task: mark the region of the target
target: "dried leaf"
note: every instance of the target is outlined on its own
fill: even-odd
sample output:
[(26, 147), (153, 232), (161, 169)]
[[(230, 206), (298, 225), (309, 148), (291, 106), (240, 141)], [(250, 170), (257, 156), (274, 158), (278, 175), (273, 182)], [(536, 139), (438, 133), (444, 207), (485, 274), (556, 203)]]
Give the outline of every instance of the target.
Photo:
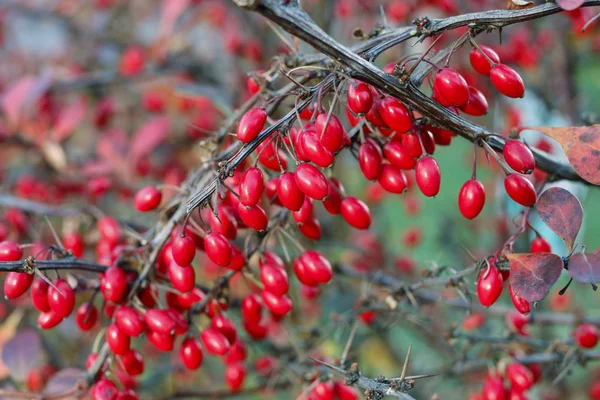
[(568, 263), (568, 271), (571, 277), (576, 281), (582, 283), (600, 283), (600, 254), (595, 252), (593, 253), (576, 253), (571, 256)]
[(547, 253), (526, 253), (524, 254), (512, 254), (506, 255), (510, 262), (510, 283), (515, 293), (527, 301), (534, 302), (542, 300), (559, 277), (563, 268), (563, 263), (561, 258), (555, 254)]
[(43, 364), (43, 354), (41, 346), (41, 341), (38, 334), (34, 329), (26, 328), (19, 331), (9, 340), (5, 343), (2, 349), (2, 360), (4, 364), (8, 369), (11, 376), (15, 381), (21, 382), (25, 380), (30, 369)]
[(170, 35), (173, 32), (175, 24), (177, 20), (189, 5), (190, 0), (164, 0), (162, 4), (161, 19), (159, 27), (159, 37), (163, 38)]
[(43, 390), (43, 394), (48, 397), (54, 397), (74, 389), (78, 383), (85, 382), (86, 376), (86, 372), (82, 370), (73, 368), (68, 368), (59, 371), (50, 378)]
[(534, 2), (532, 1), (518, 0), (508, 0), (507, 9), (512, 10), (519, 10), (524, 9), (531, 8), (534, 6)]
[(86, 104), (83, 98), (79, 97), (77, 100), (62, 109), (59, 114), (50, 136), (54, 142), (59, 143), (69, 137), (77, 126), (83, 121), (86, 111)]
[(62, 171), (66, 168), (67, 164), (67, 159), (66, 154), (64, 150), (58, 143), (48, 140), (43, 142), (40, 148), (41, 152), (45, 159), (52, 167), (58, 171)]
[(556, 3), (563, 9), (568, 11), (573, 10), (580, 7), (584, 2), (586, 0), (556, 0)]
[(541, 219), (563, 240), (568, 247), (570, 252), (573, 249), (575, 240), (582, 225), (583, 211), (581, 204), (578, 198), (565, 189), (558, 187), (554, 187), (543, 192), (538, 201), (537, 205), (537, 209)]
[(522, 128), (522, 130), (527, 129), (537, 130), (551, 137), (559, 142), (563, 148), (570, 162), (574, 169), (582, 178), (591, 183), (600, 186), (600, 125), (591, 125), (593, 126), (575, 127), (564, 127), (560, 128), (550, 127), (532, 127)]
[(131, 142), (130, 155), (134, 166), (142, 158), (149, 154), (165, 140), (167, 139), (170, 127), (170, 122), (168, 118), (163, 116), (159, 116), (152, 119), (140, 127), (134, 135)]

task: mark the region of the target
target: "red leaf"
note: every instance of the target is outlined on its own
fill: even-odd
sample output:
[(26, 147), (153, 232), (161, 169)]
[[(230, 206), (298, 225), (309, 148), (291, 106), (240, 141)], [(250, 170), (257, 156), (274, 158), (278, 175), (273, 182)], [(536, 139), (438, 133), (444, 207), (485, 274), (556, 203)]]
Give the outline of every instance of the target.
[(15, 381), (21, 382), (25, 380), (30, 369), (43, 363), (43, 354), (41, 346), (41, 342), (39, 336), (34, 329), (26, 328), (19, 331), (9, 340), (2, 346), (2, 360), (4, 364), (8, 369), (11, 376)]
[(600, 154), (600, 125), (593, 125), (582, 127), (565, 127), (561, 128), (547, 127), (528, 127), (523, 129), (531, 129), (539, 131), (551, 137), (559, 142), (563, 148), (570, 162), (574, 169), (582, 178), (591, 183), (596, 185), (600, 185)]
[(568, 271), (571, 277), (576, 281), (582, 283), (589, 283), (591, 284), (600, 282), (600, 253), (575, 253), (570, 258), (568, 264)]
[(86, 104), (83, 98), (79, 97), (76, 101), (62, 109), (59, 114), (52, 130), (51, 137), (55, 142), (61, 142), (70, 136), (75, 128), (83, 121), (86, 111)]
[(169, 35), (173, 32), (174, 25), (179, 17), (185, 10), (188, 6), (191, 0), (164, 0), (162, 6), (161, 19), (159, 29), (159, 37), (165, 37)]
[(48, 76), (36, 76), (30, 75), (22, 78), (5, 90), (0, 100), (0, 106), (3, 112), (6, 116), (11, 126), (16, 127), (21, 119), (25, 106), (34, 101), (46, 91), (51, 81)]
[(543, 192), (538, 201), (537, 206), (537, 210), (541, 218), (552, 231), (558, 235), (565, 243), (571, 251), (582, 224), (583, 210), (579, 199), (564, 188), (554, 187)]
[(510, 262), (510, 283), (515, 293), (526, 300), (532, 302), (540, 301), (546, 296), (549, 290), (559, 277), (563, 268), (563, 263), (561, 258), (555, 254), (547, 253), (527, 253), (525, 254), (508, 254), (507, 257)]
[(556, 0), (556, 3), (563, 9), (568, 11), (573, 10), (581, 6), (585, 1), (586, 0)]
[(128, 139), (124, 131), (118, 128), (111, 128), (101, 134), (97, 141), (96, 150), (97, 155), (104, 161), (108, 162), (112, 167), (113, 171), (118, 171), (118, 173), (124, 173), (128, 170), (126, 157), (128, 148)]
[(170, 126), (170, 122), (168, 118), (163, 116), (159, 116), (152, 119), (140, 127), (134, 135), (131, 143), (130, 154), (133, 164), (136, 165), (139, 160), (149, 154), (165, 140), (168, 136)]
[(59, 371), (50, 378), (43, 390), (43, 395), (50, 397), (57, 396), (74, 388), (81, 382), (85, 381), (86, 375), (85, 371), (73, 368), (67, 368)]

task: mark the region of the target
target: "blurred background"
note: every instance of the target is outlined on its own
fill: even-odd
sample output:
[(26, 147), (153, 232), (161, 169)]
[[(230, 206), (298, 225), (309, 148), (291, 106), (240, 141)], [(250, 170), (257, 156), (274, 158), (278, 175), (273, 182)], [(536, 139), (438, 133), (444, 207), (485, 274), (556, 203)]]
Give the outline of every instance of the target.
[[(3, 0), (0, 4), (0, 236), (28, 243), (52, 243), (52, 236), (45, 219), (14, 204), (15, 198), (32, 200), (53, 207), (79, 207), (89, 204), (134, 226), (153, 227), (157, 217), (135, 213), (131, 195), (146, 184), (180, 185), (188, 173), (206, 159), (211, 135), (233, 111), (253, 94), (249, 80), (271, 67), (274, 57), (285, 57), (292, 52), (280, 36), (290, 37), (257, 15), (239, 9), (229, 0)], [(442, 170), (441, 192), (434, 198), (426, 198), (414, 189), (400, 196), (386, 194), (378, 184), (365, 181), (351, 152), (343, 152), (333, 170), (350, 194), (367, 201), (375, 220), (368, 232), (357, 232), (319, 207), (322, 240), (306, 243), (329, 257), (365, 270), (382, 270), (409, 281), (420, 280), (422, 272), (447, 265), (459, 270), (473, 263), (464, 248), (479, 258), (495, 252), (516, 229), (514, 222), (521, 208), (505, 196), (500, 168), (478, 151), (477, 175), (485, 185), (488, 200), (482, 214), (472, 222), (461, 217), (457, 205), (458, 190), (472, 173), (473, 144), (456, 137), (450, 146), (438, 146), (434, 154)], [(359, 312), (363, 300), (380, 295), (369, 282), (337, 278), (314, 299), (302, 299), (290, 321), (272, 328), (269, 342), (248, 342), (248, 388), (261, 379), (253, 364), (270, 354), (279, 360), (272, 343), (290, 343), (313, 333), (318, 343), (312, 353), (328, 360), (340, 357), (355, 319), (361, 321), (349, 356), (369, 376), (398, 376), (409, 345), (413, 345), (410, 374), (442, 372), (457, 360), (491, 352), (488, 346), (444, 339), (443, 333), (466, 318), (467, 311), (439, 305), (406, 310), (412, 317)], [(451, 65), (488, 96), (489, 114), (473, 120), (505, 136), (518, 126), (569, 126), (595, 123), (600, 102), (600, 37), (595, 23), (582, 34), (581, 27), (599, 10), (586, 8), (504, 28), (501, 34), (480, 35), (476, 42), (494, 47), (505, 63), (517, 69), (526, 83), (526, 97), (512, 101), (496, 96), (490, 83), (469, 68), (467, 45), (452, 56)], [(88, 353), (97, 346), (96, 331), (80, 333), (71, 317), (51, 332), (40, 332), (28, 297), (18, 302), (0, 302), (0, 379), (4, 388), (38, 391), (67, 386), (84, 369)], [(408, 25), (415, 16), (441, 17), (507, 7), (507, 0), (304, 0), (301, 5), (325, 31), (344, 44), (354, 44), (380, 24), (391, 27)], [(147, 365), (144, 374), (135, 380), (120, 375), (121, 384), (136, 386), (140, 399), (167, 398), (170, 393), (191, 389), (223, 387), (223, 363), (208, 356), (197, 373), (183, 371), (176, 352), (164, 355), (142, 343)], [(472, 374), (443, 376), (419, 381), (412, 394), (417, 398), (463, 399), (480, 388), (484, 366)], [(550, 296), (538, 305), (538, 310), (581, 313), (600, 316), (597, 293), (576, 283), (561, 297), (556, 294), (569, 280), (563, 275)], [(530, 392), (530, 399), (588, 398), (588, 388), (595, 374), (592, 364), (586, 370), (578, 367), (555, 387), (549, 383), (560, 369), (544, 369), (548, 381)], [(580, 198), (586, 213), (579, 243), (593, 250), (600, 246), (600, 191), (577, 184), (557, 182)], [(95, 260), (90, 216), (76, 214), (50, 217), (60, 235), (76, 230), (85, 234), (85, 258)], [(426, 50), (431, 41), (415, 44), (411, 41), (385, 52), (376, 62), (381, 67)], [(527, 143), (566, 161), (559, 144), (529, 130), (522, 136)], [(572, 326), (530, 326), (531, 337), (568, 339)], [(560, 256), (567, 255), (565, 245), (533, 214), (532, 224)], [(503, 317), (489, 319), (480, 333), (499, 336), (511, 331)], [(196, 266), (200, 281), (208, 283), (223, 272), (201, 259)], [(446, 33), (435, 49), (447, 47), (465, 31), (460, 29)], [(296, 398), (302, 389), (298, 387), (268, 395), (278, 399)], [(249, 290), (243, 278), (232, 280), (232, 291), (237, 295)], [(515, 252), (527, 252), (534, 233), (517, 241)], [(283, 102), (279, 114), (288, 112), (294, 101)], [(307, 44), (298, 43), (300, 53), (314, 52)], [(454, 289), (439, 289), (443, 296), (456, 297)], [(266, 394), (246, 394), (238, 398), (263, 398)], [(500, 303), (511, 305), (507, 289)], [(472, 278), (467, 285), (472, 294), (476, 283)], [(347, 126), (342, 107), (338, 114)]]

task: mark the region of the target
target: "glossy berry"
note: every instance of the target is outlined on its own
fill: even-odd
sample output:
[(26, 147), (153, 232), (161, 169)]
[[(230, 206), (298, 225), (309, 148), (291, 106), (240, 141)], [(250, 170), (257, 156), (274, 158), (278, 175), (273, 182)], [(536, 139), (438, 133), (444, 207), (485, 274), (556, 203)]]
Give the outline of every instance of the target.
[(379, 113), (386, 125), (388, 127), (398, 133), (404, 133), (409, 132), (412, 128), (412, 119), (410, 114), (405, 105), (395, 98), (390, 96), (387, 96), (381, 100), (379, 107)]
[[(493, 63), (497, 64), (500, 62), (500, 58), (494, 50), (487, 46), (483, 45), (479, 45), (480, 50), (476, 48), (472, 49), (469, 55), (470, 62), (472, 67), (479, 73), (483, 75), (489, 76), (492, 65), (488, 59), (489, 58)], [(487, 58), (484, 56), (487, 55)]]
[(368, 229), (371, 223), (371, 217), (369, 208), (364, 202), (354, 197), (347, 197), (341, 201), (341, 214), (345, 221), (351, 226), (357, 229)]
[(533, 253), (545, 252), (550, 253), (551, 251), (551, 246), (549, 242), (547, 240), (540, 236), (536, 235), (535, 239), (532, 242), (530, 246), (530, 252)]
[(270, 292), (266, 291), (261, 291), (261, 297), (263, 302), (272, 314), (280, 317), (284, 316), (291, 311), (292, 307), (292, 302), (290, 298), (286, 295), (278, 296)]
[(244, 381), (246, 373), (246, 368), (240, 363), (236, 363), (227, 365), (225, 371), (225, 382), (232, 393), (240, 391)]
[(512, 302), (516, 309), (522, 314), (528, 314), (531, 310), (531, 306), (529, 302), (521, 297), (515, 293), (512, 287), (512, 285), (509, 285), (509, 291)]
[[(304, 163), (299, 165), (296, 169), (295, 174), (295, 178), (298, 188), (307, 196), (317, 200), (322, 200), (327, 196), (329, 189), (327, 180), (321, 171), (312, 165)], [(303, 205), (301, 201), (300, 206)]]
[(162, 192), (154, 186), (146, 186), (137, 192), (134, 198), (134, 206), (137, 210), (141, 212), (145, 212), (150, 211), (156, 209), (160, 205), (162, 198)]
[(469, 85), (469, 99), (467, 104), (460, 107), (461, 110), (467, 114), (474, 116), (482, 116), (486, 114), (488, 110), (488, 103), (483, 93), (476, 88)]
[(344, 189), (341, 183), (335, 178), (328, 179), (328, 192), (327, 196), (325, 200), (323, 200), (323, 205), (327, 212), (334, 215), (341, 213), (341, 207), (342, 197), (345, 193)]
[(129, 336), (136, 337), (143, 333), (144, 329), (144, 324), (141, 317), (136, 310), (131, 307), (125, 306), (120, 306), (116, 311), (114, 319), (116, 324), (119, 328), (122, 331)]
[(64, 235), (62, 239), (63, 245), (65, 249), (71, 251), (74, 257), (81, 257), (84, 252), (84, 243), (81, 235), (75, 232), (71, 232)]
[(250, 142), (256, 138), (262, 130), (266, 122), (267, 118), (267, 114), (265, 110), (261, 108), (254, 108), (245, 113), (243, 117), (239, 121), (237, 132), (237, 138), (241, 141), (245, 143)]
[(526, 391), (530, 389), (534, 382), (534, 378), (532, 373), (526, 366), (522, 364), (517, 362), (513, 362), (506, 367), (506, 376), (511, 385), (511, 389), (516, 389), (519, 391)]
[(238, 205), (238, 213), (241, 219), (247, 227), (259, 231), (265, 230), (268, 225), (268, 218), (266, 213), (264, 209), (258, 204), (250, 207), (245, 206), (240, 202)]
[(205, 250), (208, 257), (217, 265), (226, 267), (231, 263), (232, 257), (232, 248), (230, 242), (221, 233), (213, 232), (206, 235), (204, 240), (205, 246)]
[(195, 285), (195, 272), (193, 267), (189, 265), (185, 266), (180, 266), (175, 263), (171, 263), (168, 267), (168, 276), (173, 288), (177, 290), (182, 293), (186, 293), (191, 291)]
[(23, 252), (17, 243), (10, 241), (4, 241), (0, 243), (0, 262), (17, 261), (21, 259)]
[(277, 194), (279, 199), (284, 207), (292, 211), (297, 211), (302, 207), (305, 195), (296, 182), (295, 174), (292, 172), (285, 172), (280, 178), (278, 183)]
[(598, 330), (596, 326), (590, 323), (582, 323), (575, 328), (573, 332), (573, 339), (578, 346), (584, 348), (594, 348), (598, 342)]
[(106, 341), (112, 353), (119, 355), (122, 355), (128, 352), (130, 348), (130, 337), (126, 334), (120, 330), (116, 324), (112, 324), (107, 327), (106, 332)]
[(175, 339), (175, 335), (170, 333), (162, 333), (154, 331), (150, 331), (147, 335), (148, 341), (158, 350), (164, 352), (168, 352), (174, 349), (174, 345)]
[(537, 195), (534, 186), (528, 179), (521, 175), (517, 174), (511, 174), (505, 177), (504, 183), (505, 189), (510, 198), (516, 202), (526, 207), (531, 207), (537, 202)]
[(196, 252), (196, 247), (194, 242), (192, 238), (188, 236), (184, 236), (178, 235), (172, 242), (171, 246), (171, 250), (173, 258), (176, 264), (182, 267), (189, 266), (192, 262), (195, 256)]
[(119, 356), (119, 360), (124, 369), (128, 374), (132, 376), (136, 376), (141, 375), (144, 371), (145, 367), (145, 363), (142, 354), (134, 349), (130, 349), (123, 355)]
[(215, 329), (223, 334), (227, 339), (231, 343), (235, 343), (237, 338), (237, 330), (236, 326), (233, 321), (228, 319), (222, 315), (217, 315), (212, 318), (211, 323), (211, 328)]
[(425, 196), (432, 197), (437, 195), (440, 189), (441, 177), (439, 165), (434, 158), (429, 155), (418, 160), (416, 167), (415, 176), (418, 187)]
[(299, 259), (304, 269), (305, 274), (307, 274), (311, 281), (318, 283), (328, 283), (332, 279), (333, 273), (332, 267), (328, 260), (324, 256), (317, 252), (312, 250), (308, 250)]
[(25, 293), (31, 286), (34, 280), (34, 274), (23, 273), (13, 272), (9, 272), (6, 277), (4, 283), (4, 296), (9, 299), (14, 299), (19, 297)]
[(312, 216), (314, 206), (314, 202), (310, 197), (305, 196), (304, 201), (302, 207), (297, 211), (295, 211), (291, 214), (296, 222), (305, 222), (309, 220)]
[(515, 70), (503, 64), (497, 64), (490, 70), (490, 76), (492, 83), (497, 90), (504, 95), (511, 98), (520, 98), (524, 96), (525, 88), (521, 77)]
[(117, 267), (109, 267), (104, 273), (100, 282), (100, 289), (103, 296), (106, 300), (116, 303), (120, 302), (127, 290), (127, 281), (125, 272), (121, 269)]
[(40, 313), (37, 320), (38, 326), (42, 329), (51, 329), (55, 327), (63, 321), (63, 317), (51, 310), (49, 311)]
[(479, 181), (475, 179), (470, 179), (463, 185), (459, 193), (458, 202), (459, 208), (461, 213), (465, 218), (470, 219), (477, 217), (483, 208), (485, 203), (485, 190), (483, 184)]
[(65, 280), (60, 279), (53, 282), (56, 289), (53, 287), (48, 288), (48, 303), (52, 311), (63, 318), (69, 316), (73, 310), (75, 305), (75, 295), (73, 290)]
[(348, 85), (347, 100), (347, 104), (351, 111), (356, 114), (366, 114), (370, 110), (373, 103), (373, 98), (369, 87), (366, 83), (360, 82), (352, 82)]
[(215, 355), (225, 355), (230, 348), (230, 344), (226, 337), (222, 333), (215, 329), (211, 328), (207, 328), (202, 331), (201, 335), (201, 339), (205, 349), (209, 353)]
[(99, 231), (102, 237), (111, 244), (116, 245), (120, 239), (121, 235), (121, 231), (118, 221), (111, 217), (105, 216), (98, 220), (97, 225)]
[(503, 151), (504, 158), (507, 164), (515, 171), (524, 174), (528, 174), (532, 173), (535, 167), (535, 161), (533, 153), (525, 143), (515, 139), (511, 139), (506, 142)]
[(264, 263), (260, 268), (260, 279), (263, 284), (263, 289), (272, 293), (276, 295), (281, 296), (287, 293), (289, 289), (289, 281), (288, 276), (285, 270), (279, 267), (269, 263)]
[(176, 327), (175, 323), (168, 313), (164, 310), (154, 309), (148, 309), (144, 315), (144, 321), (150, 330), (163, 334), (168, 334), (172, 332)]
[(367, 139), (359, 148), (358, 153), (358, 161), (361, 170), (366, 179), (371, 180), (377, 179), (381, 171), (382, 161), (382, 154), (381, 150), (375, 141), (371, 139)]
[(502, 291), (503, 283), (502, 275), (496, 266), (490, 262), (490, 266), (482, 271), (477, 282), (477, 292), (480, 303), (485, 307), (488, 307), (495, 303)]
[(180, 357), (182, 362), (187, 369), (192, 370), (198, 369), (202, 365), (203, 359), (203, 353), (201, 347), (200, 340), (191, 337), (184, 340), (181, 345), (180, 352)]
[(334, 400), (336, 397), (334, 382), (328, 381), (326, 382), (320, 382), (313, 388), (312, 393), (313, 397), (317, 400)]
[(264, 180), (262, 171), (258, 168), (254, 167), (245, 171), (240, 182), (239, 193), (241, 203), (246, 206), (254, 206), (259, 202), (264, 188)]
[(316, 136), (325, 148), (328, 151), (333, 153), (339, 151), (344, 144), (346, 134), (342, 125), (336, 115), (327, 113), (320, 113), (315, 121), (315, 125), (314, 129), (316, 133)]
[(381, 172), (378, 179), (379, 184), (388, 192), (398, 194), (403, 193), (407, 188), (407, 181), (406, 177), (402, 171), (396, 167), (390, 164), (384, 164), (381, 169)]
[(415, 157), (411, 155), (409, 151), (399, 142), (390, 141), (384, 145), (383, 150), (385, 156), (388, 161), (393, 165), (400, 169), (405, 170), (410, 170), (415, 168), (417, 161)]
[(469, 88), (467, 83), (460, 73), (450, 68), (442, 68), (436, 75), (434, 81), (434, 87), (436, 91), (448, 104), (459, 107), (465, 105), (469, 99)]
[(253, 323), (257, 323), (261, 321), (263, 307), (262, 302), (257, 295), (250, 295), (243, 298), (241, 306), (241, 310), (242, 316), (245, 320)]
[(88, 303), (83, 303), (77, 310), (75, 315), (75, 319), (78, 326), (82, 331), (87, 331), (93, 328), (97, 320), (98, 316), (98, 312), (96, 308), (92, 304)]
[(115, 384), (111, 381), (107, 379), (101, 379), (95, 383), (93, 387), (91, 392), (92, 400), (116, 400), (118, 395), (118, 390)]
[(495, 374), (491, 374), (485, 379), (482, 391), (483, 396), (483, 400), (505, 400), (507, 395), (503, 380), (501, 376)]
[(50, 307), (48, 303), (47, 293), (49, 288), (49, 284), (45, 280), (41, 279), (36, 279), (31, 286), (31, 292), (30, 292), (33, 305), (38, 311), (45, 312), (50, 311)]
[(307, 220), (303, 222), (297, 223), (297, 227), (302, 234), (309, 239), (314, 240), (320, 240), (322, 233), (321, 225), (319, 221), (316, 217), (312, 216)]

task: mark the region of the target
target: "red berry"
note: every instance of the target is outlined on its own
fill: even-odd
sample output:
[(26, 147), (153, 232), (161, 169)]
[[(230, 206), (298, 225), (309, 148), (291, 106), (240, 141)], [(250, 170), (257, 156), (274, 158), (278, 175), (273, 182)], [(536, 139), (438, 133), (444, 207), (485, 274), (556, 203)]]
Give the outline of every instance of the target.
[(106, 216), (99, 219), (97, 223), (98, 229), (102, 237), (107, 240), (111, 244), (117, 244), (120, 239), (121, 235), (121, 230), (119, 224), (115, 219), (111, 217)]
[(117, 267), (109, 267), (104, 273), (100, 282), (100, 289), (105, 300), (116, 303), (120, 302), (127, 291), (127, 280), (125, 272), (121, 269)]
[(37, 320), (38, 326), (42, 329), (52, 329), (63, 321), (63, 317), (51, 310), (49, 311), (40, 313)]
[(182, 293), (186, 293), (191, 291), (195, 286), (195, 272), (193, 267), (189, 265), (185, 266), (180, 266), (175, 263), (171, 263), (168, 267), (168, 274), (169, 280), (175, 289)]
[(206, 235), (204, 240), (206, 253), (211, 260), (217, 265), (226, 267), (231, 263), (232, 257), (232, 247), (229, 241), (221, 233), (213, 232)]
[(245, 171), (240, 184), (239, 189), (240, 202), (246, 206), (253, 206), (258, 203), (262, 194), (264, 186), (264, 180), (262, 171), (258, 168), (254, 167)]
[(53, 282), (56, 289), (51, 286), (48, 290), (48, 303), (52, 311), (63, 318), (69, 316), (73, 310), (75, 305), (75, 295), (73, 290), (65, 280), (60, 279)]
[(495, 303), (502, 291), (503, 285), (503, 280), (499, 270), (491, 261), (489, 267), (489, 268), (483, 270), (477, 282), (477, 292), (480, 303), (485, 307), (488, 307)]
[(232, 364), (240, 362), (245, 360), (247, 356), (247, 352), (246, 347), (242, 341), (238, 339), (231, 347), (224, 361), (227, 364)]
[(147, 335), (149, 342), (158, 350), (163, 352), (167, 352), (171, 351), (174, 347), (175, 335), (170, 333), (162, 333), (154, 331), (150, 331)]
[(465, 105), (469, 99), (469, 88), (467, 83), (460, 73), (447, 67), (440, 70), (436, 75), (434, 81), (434, 88), (441, 97), (451, 105), (459, 107)]
[[(327, 151), (334, 153), (340, 150), (344, 143), (344, 139), (346, 135), (343, 127), (336, 115), (327, 113), (320, 113), (316, 119), (314, 129), (316, 133), (316, 136), (320, 141)], [(320, 166), (326, 166), (325, 164)]]
[(275, 315), (281, 317), (285, 315), (291, 311), (292, 307), (292, 302), (290, 298), (286, 295), (278, 296), (270, 292), (266, 291), (262, 291), (261, 294), (263, 302), (270, 312)]
[(250, 295), (243, 298), (241, 308), (241, 312), (244, 320), (254, 323), (259, 323), (262, 317), (262, 312), (263, 306), (259, 296), (255, 295)]
[(321, 167), (328, 167), (334, 162), (334, 154), (325, 147), (314, 130), (307, 130), (300, 133), (297, 140), (296, 149), (301, 151), (299, 153), (299, 158), (304, 161), (310, 161)]
[(497, 375), (491, 375), (486, 378), (483, 387), (482, 392), (483, 396), (483, 400), (505, 400), (506, 396), (506, 392), (503, 380), (501, 376)]
[(146, 186), (137, 192), (134, 198), (134, 206), (137, 210), (141, 212), (145, 212), (150, 211), (155, 209), (159, 206), (162, 199), (162, 193), (154, 186)]
[(320, 382), (313, 388), (312, 393), (313, 397), (317, 400), (335, 400), (336, 396), (334, 383), (330, 381), (326, 382)]
[(192, 238), (188, 236), (184, 236), (178, 235), (172, 242), (171, 249), (172, 255), (175, 262), (181, 267), (190, 265), (195, 257), (196, 251), (196, 247), (194, 242)]
[(212, 318), (211, 327), (222, 333), (227, 339), (231, 343), (235, 343), (237, 338), (237, 329), (233, 321), (229, 320), (224, 315), (218, 315)]
[[(319, 283), (328, 283), (332, 278), (333, 274), (333, 270), (327, 258), (315, 251), (309, 250), (304, 253), (299, 259), (303, 266), (305, 273), (309, 276), (312, 281)], [(311, 287), (315, 285), (307, 285)]]
[(127, 48), (124, 52), (121, 57), (120, 64), (120, 73), (125, 76), (129, 77), (134, 76), (141, 72), (144, 67), (145, 61), (145, 57), (143, 49), (136, 46), (132, 46)]
[[(295, 176), (296, 183), (298, 187), (305, 195), (317, 200), (322, 200), (327, 196), (329, 189), (328, 182), (323, 173), (311, 164), (304, 163), (299, 165), (296, 169)], [(303, 202), (299, 203), (301, 207)]]
[(214, 355), (225, 355), (230, 348), (230, 344), (226, 337), (222, 333), (215, 329), (211, 328), (207, 328), (202, 331), (201, 336), (202, 342), (207, 352)]
[(264, 263), (260, 268), (260, 279), (263, 284), (264, 290), (268, 291), (276, 295), (281, 296), (287, 293), (289, 289), (289, 283), (288, 276), (285, 270), (279, 267), (269, 263)]
[(168, 334), (172, 332), (176, 327), (175, 323), (168, 313), (164, 310), (154, 309), (148, 309), (144, 315), (144, 320), (149, 329), (156, 332), (163, 334)]
[(180, 352), (180, 357), (185, 367), (190, 370), (194, 370), (199, 368), (202, 364), (203, 360), (203, 355), (200, 342), (198, 339), (190, 337), (183, 341), (181, 345)]
[(389, 162), (398, 168), (404, 170), (409, 170), (415, 168), (417, 161), (414, 156), (409, 153), (400, 142), (390, 141), (384, 145), (383, 149), (385, 156)]
[(415, 173), (416, 181), (419, 188), (424, 195), (430, 197), (436, 196), (439, 192), (441, 179), (440, 170), (438, 163), (432, 156), (427, 156), (418, 160)]
[(384, 164), (381, 169), (381, 173), (378, 179), (379, 184), (388, 192), (397, 194), (402, 193), (407, 190), (407, 181), (406, 177), (402, 171), (396, 167), (392, 165), (388, 164)]
[(124, 355), (130, 348), (130, 337), (118, 328), (117, 324), (112, 324), (107, 327), (106, 334), (106, 341), (111, 351), (115, 354), (120, 355)]
[(98, 312), (96, 308), (92, 304), (88, 303), (83, 303), (77, 310), (75, 318), (78, 326), (82, 331), (87, 331), (93, 328), (97, 320), (98, 316)]
[(50, 311), (50, 307), (48, 303), (47, 292), (48, 292), (49, 284), (45, 280), (41, 279), (36, 279), (31, 286), (31, 296), (32, 302), (35, 308), (41, 312), (45, 312)]
[(405, 105), (395, 98), (390, 96), (386, 96), (381, 101), (379, 108), (379, 113), (385, 123), (386, 126), (398, 133), (404, 133), (409, 132), (412, 128), (412, 119), (410, 114)]
[(377, 179), (381, 171), (382, 159), (382, 153), (380, 148), (374, 140), (369, 138), (359, 147), (358, 158), (359, 165), (362, 172), (366, 179), (371, 180)]
[(526, 391), (530, 389), (534, 382), (533, 374), (527, 367), (522, 364), (517, 362), (513, 362), (507, 366), (506, 371), (506, 375), (511, 385), (511, 389), (516, 389), (519, 391)]
[(483, 93), (476, 88), (469, 85), (469, 99), (467, 104), (460, 107), (461, 110), (467, 114), (475, 116), (481, 116), (486, 114), (488, 110), (488, 103)]
[(347, 104), (351, 111), (356, 114), (366, 114), (370, 110), (373, 103), (373, 98), (369, 86), (365, 83), (357, 81), (353, 81), (348, 85), (347, 98)]
[(119, 329), (129, 336), (138, 337), (144, 330), (144, 324), (141, 318), (137, 312), (133, 308), (126, 306), (121, 306), (116, 310), (115, 317), (115, 322)]
[(527, 314), (531, 311), (531, 307), (529, 302), (518, 295), (513, 291), (512, 285), (509, 285), (509, 291), (512, 302), (516, 309), (522, 314)]
[(337, 396), (339, 400), (359, 400), (359, 396), (357, 392), (353, 387), (344, 385), (344, 384), (340, 382), (336, 382), (335, 385), (335, 389)]
[(246, 372), (246, 368), (240, 363), (226, 365), (225, 373), (225, 381), (227, 385), (231, 392), (238, 392), (241, 388), (243, 384), (245, 378)]
[(238, 205), (238, 213), (241, 219), (245, 225), (252, 229), (259, 231), (265, 230), (268, 225), (268, 218), (266, 213), (264, 209), (259, 205), (249, 206), (245, 206), (240, 202)]
[(102, 379), (95, 383), (92, 389), (92, 400), (117, 400), (118, 390), (115, 384), (111, 381), (107, 379)]
[(66, 250), (70, 250), (74, 257), (81, 257), (84, 252), (84, 245), (82, 237), (77, 232), (73, 232), (65, 235), (62, 239), (63, 245)]
[(537, 195), (534, 187), (532, 183), (522, 175), (515, 174), (511, 174), (505, 177), (504, 183), (505, 189), (510, 198), (516, 202), (526, 207), (531, 207), (537, 202)]
[(458, 202), (459, 208), (461, 213), (465, 218), (470, 219), (477, 217), (483, 208), (485, 203), (485, 190), (483, 184), (479, 181), (475, 179), (470, 179), (463, 185), (459, 193)]
[(550, 253), (551, 251), (551, 246), (550, 244), (547, 240), (540, 236), (536, 235), (535, 239), (532, 242), (530, 246), (530, 252), (532, 253), (545, 252)]
[(145, 366), (143, 355), (134, 349), (130, 349), (124, 354), (118, 357), (124, 369), (129, 375), (134, 376), (140, 375), (144, 372)]
[(323, 205), (327, 211), (331, 214), (339, 214), (341, 211), (341, 207), (342, 197), (345, 193), (344, 189), (341, 183), (335, 178), (328, 179), (328, 191), (327, 198), (323, 200)]
[[(479, 45), (480, 50), (476, 48), (472, 49), (469, 56), (470, 62), (473, 68), (479, 73), (483, 75), (489, 76), (492, 66), (488, 60), (488, 57), (493, 63), (497, 64), (500, 62), (500, 58), (494, 50), (487, 46), (483, 45)], [(484, 56), (487, 55), (487, 58)]]
[(305, 195), (297, 183), (295, 174), (291, 172), (285, 172), (279, 179), (277, 193), (279, 199), (284, 207), (292, 211), (297, 211), (302, 207)]
[(239, 122), (237, 132), (237, 138), (244, 143), (248, 143), (255, 139), (259, 134), (262, 130), (266, 122), (267, 118), (267, 114), (265, 110), (261, 108), (255, 108), (246, 112)]
[(22, 250), (20, 249), (18, 244), (14, 242), (10, 241), (4, 241), (0, 243), (0, 262), (5, 262), (16, 261), (20, 260), (23, 254)]
[(341, 201), (341, 214), (345, 221), (351, 226), (357, 229), (368, 229), (371, 223), (371, 217), (369, 208), (364, 202), (354, 197), (347, 197)]
[(313, 210), (313, 200), (305, 195), (304, 200), (302, 207), (299, 210), (292, 213), (293, 217), (296, 222), (305, 222), (309, 220), (312, 216)]
[(525, 143), (515, 139), (511, 139), (506, 142), (503, 151), (504, 159), (511, 168), (517, 172), (524, 174), (528, 174), (532, 173), (535, 167), (535, 161), (533, 153)]
[(590, 323), (582, 323), (575, 328), (573, 332), (573, 339), (578, 346), (584, 348), (594, 348), (598, 342), (598, 330), (596, 326)]
[(497, 64), (490, 70), (490, 77), (493, 85), (498, 91), (508, 97), (515, 98), (520, 98), (524, 96), (525, 88), (521, 77), (515, 70), (503, 64)]
[(309, 239), (314, 240), (319, 240), (322, 234), (321, 225), (319, 221), (316, 217), (312, 216), (304, 222), (297, 222), (297, 226), (299, 230), (303, 235)]
[(6, 298), (10, 299), (14, 299), (19, 297), (25, 293), (31, 286), (33, 282), (34, 278), (33, 274), (14, 272), (9, 272), (6, 277), (4, 284), (4, 294)]

